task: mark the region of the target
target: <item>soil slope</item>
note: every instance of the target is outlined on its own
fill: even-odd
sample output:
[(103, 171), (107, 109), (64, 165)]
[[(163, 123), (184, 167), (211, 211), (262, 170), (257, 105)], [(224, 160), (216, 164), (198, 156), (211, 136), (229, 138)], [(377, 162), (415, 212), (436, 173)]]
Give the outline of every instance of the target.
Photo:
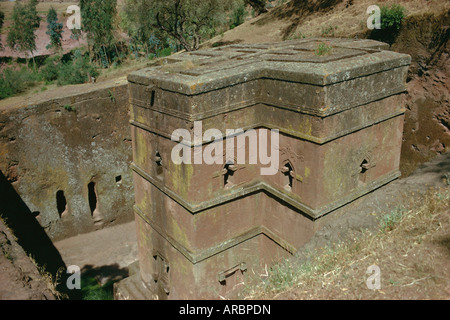
[(44, 278), (39, 272), (36, 266), (32, 261), (25, 253), (23, 249), (19, 246), (10, 230), (5, 225), (0, 218), (0, 300), (55, 300), (54, 288), (50, 278)]

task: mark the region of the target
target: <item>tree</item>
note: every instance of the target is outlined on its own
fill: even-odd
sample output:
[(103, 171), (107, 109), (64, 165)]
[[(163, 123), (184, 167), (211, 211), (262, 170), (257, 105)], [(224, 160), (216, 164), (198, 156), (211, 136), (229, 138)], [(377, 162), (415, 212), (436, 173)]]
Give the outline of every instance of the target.
[(35, 31), (39, 26), (40, 22), (40, 18), (37, 13), (36, 7), (38, 2), (37, 0), (31, 0), (24, 5), (17, 1), (14, 6), (12, 18), (13, 22), (7, 37), (7, 42), (8, 46), (15, 50), (30, 54), (33, 60), (34, 67), (36, 67), (33, 51), (36, 51), (36, 38)]
[(178, 42), (182, 47), (188, 51), (198, 50), (201, 41), (209, 38), (216, 34), (216, 29), (222, 26), (226, 23), (225, 14), (225, 7), (230, 6), (229, 1), (211, 0), (128, 0), (126, 4), (126, 11), (128, 11), (130, 26), (134, 28), (134, 33), (137, 37), (141, 37), (147, 42), (151, 35), (162, 32)]
[[(1, 10), (0, 12), (0, 33), (1, 35), (2, 26), (3, 28), (4, 18), (4, 14)], [(0, 50), (4, 49), (3, 48), (3, 46), (1, 42), (1, 37), (0, 40)]]
[(82, 30), (86, 32), (89, 49), (92, 50), (93, 55), (106, 66), (111, 65), (111, 56), (114, 48), (117, 55), (118, 56), (114, 31), (116, 29), (117, 17), (117, 12), (116, 8), (117, 4), (117, 0), (80, 0), (80, 4), (82, 25)]
[(52, 7), (51, 7), (48, 12), (47, 17), (47, 22), (48, 24), (46, 34), (50, 35), (50, 42), (46, 47), (47, 49), (52, 48), (56, 49), (60, 49), (62, 46), (61, 42), (62, 38), (63, 27), (63, 23), (59, 23), (56, 10)]
[(232, 8), (229, 24), (230, 29), (232, 29), (244, 23), (247, 12), (246, 10), (244, 1), (236, 1), (235, 4), (234, 8)]
[(214, 36), (216, 28), (222, 24), (224, 18), (223, 1), (217, 0), (170, 0), (168, 1), (155, 1), (154, 14), (155, 23), (154, 26), (161, 29), (174, 38), (188, 51), (198, 50), (201, 40), (207, 38)]
[(142, 46), (147, 56), (150, 54), (151, 46), (152, 45), (151, 41), (155, 42), (154, 38), (159, 39), (165, 37), (160, 30), (154, 27), (154, 25), (151, 21), (153, 16), (152, 7), (153, 0), (127, 0), (124, 7), (121, 21), (123, 29), (126, 30), (130, 37), (130, 41), (137, 55), (138, 46)]

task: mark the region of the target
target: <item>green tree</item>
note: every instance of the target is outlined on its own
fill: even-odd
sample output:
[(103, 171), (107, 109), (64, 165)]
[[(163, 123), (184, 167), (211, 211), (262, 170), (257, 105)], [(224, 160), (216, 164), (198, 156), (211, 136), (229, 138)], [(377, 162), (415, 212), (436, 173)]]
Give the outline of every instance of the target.
[(115, 49), (116, 54), (118, 55), (114, 33), (116, 29), (117, 19), (117, 0), (80, 0), (80, 4), (82, 25), (82, 30), (86, 32), (89, 49), (94, 56), (107, 67), (111, 65), (111, 57)]
[(216, 34), (216, 29), (225, 22), (223, 1), (217, 0), (169, 0), (167, 1), (155, 1), (154, 14), (155, 27), (159, 28), (175, 39), (188, 51), (198, 50), (201, 40), (210, 38)]
[(155, 38), (160, 39), (164, 37), (164, 36), (160, 30), (155, 28), (151, 21), (153, 16), (152, 7), (153, 0), (127, 0), (123, 9), (121, 23), (124, 30), (128, 33), (133, 50), (138, 56), (139, 46), (144, 50), (147, 56), (149, 56), (151, 49), (151, 39)]
[(244, 23), (247, 12), (246, 10), (244, 1), (236, 1), (235, 3), (235, 7), (234, 7), (230, 17), (229, 27), (231, 29)]
[(52, 48), (57, 49), (61, 49), (62, 45), (61, 44), (63, 28), (63, 23), (59, 23), (56, 10), (52, 7), (48, 10), (47, 17), (47, 22), (48, 24), (46, 34), (50, 35), (50, 42), (46, 47), (47, 49)]
[(12, 18), (13, 22), (7, 37), (7, 42), (8, 46), (15, 50), (30, 54), (33, 60), (34, 67), (36, 67), (33, 51), (36, 51), (36, 39), (35, 30), (40, 26), (40, 18), (37, 13), (36, 7), (38, 2), (37, 0), (31, 0), (24, 5), (23, 5), (17, 0), (14, 6)]
[(143, 40), (148, 38), (152, 32), (163, 32), (176, 41), (185, 49), (188, 51), (198, 50), (201, 40), (207, 39), (213, 36), (217, 33), (217, 29), (222, 27), (226, 22), (225, 8), (230, 6), (229, 1), (210, 0), (127, 0), (126, 5), (126, 10), (128, 10), (129, 20), (137, 35), (142, 35)]

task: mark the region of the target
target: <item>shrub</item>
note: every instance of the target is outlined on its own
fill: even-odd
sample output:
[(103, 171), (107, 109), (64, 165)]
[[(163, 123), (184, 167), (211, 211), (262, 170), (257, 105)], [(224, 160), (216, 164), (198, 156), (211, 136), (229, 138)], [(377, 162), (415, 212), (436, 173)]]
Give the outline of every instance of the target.
[(390, 8), (386, 6), (383, 6), (380, 8), (381, 12), (381, 29), (392, 29), (399, 30), (401, 26), (402, 22), (405, 17), (405, 12), (406, 12), (405, 8), (397, 4), (393, 4)]
[(391, 45), (394, 43), (397, 36), (401, 27), (402, 22), (405, 17), (405, 8), (394, 3), (391, 7), (383, 6), (380, 8), (381, 22), (381, 29), (374, 29), (371, 31), (370, 38), (376, 40), (380, 41), (385, 42)]
[(320, 43), (317, 48), (315, 52), (316, 55), (320, 56), (325, 55), (331, 52), (332, 48), (332, 46), (328, 44), (324, 43)]
[(50, 82), (58, 79), (58, 72), (59, 68), (60, 58), (59, 56), (54, 56), (56, 57), (49, 58), (46, 60), (43, 67), (41, 67), (40, 72), (43, 78), (46, 82)]
[(75, 108), (69, 104), (65, 104), (67, 105), (64, 105), (64, 109), (70, 112), (75, 111)]
[(164, 48), (163, 48), (156, 51), (156, 57), (164, 57), (168, 56), (172, 54), (172, 48), (168, 47)]
[(9, 68), (4, 70), (0, 75), (0, 99), (6, 98), (24, 91), (41, 81), (45, 81), (46, 84), (56, 80), (58, 85), (76, 84), (88, 82), (90, 76), (95, 78), (99, 74), (96, 67), (90, 63), (88, 56), (83, 56), (79, 50), (76, 50), (71, 58), (62, 58), (58, 56), (51, 57), (46, 59), (44, 65), (39, 69), (39, 73), (24, 67), (20, 69)]
[(60, 63), (58, 70), (58, 79), (57, 84), (60, 85), (76, 84), (85, 83), (89, 81), (89, 76), (93, 77), (97, 77), (99, 73), (98, 72), (96, 67), (89, 62), (89, 56), (83, 56), (79, 50), (76, 50), (73, 55), (73, 59), (64, 63)]
[(9, 68), (4, 70), (2, 74), (0, 74), (0, 99), (3, 99), (24, 91), (39, 81), (39, 74), (32, 72), (26, 68), (23, 68), (19, 70)]

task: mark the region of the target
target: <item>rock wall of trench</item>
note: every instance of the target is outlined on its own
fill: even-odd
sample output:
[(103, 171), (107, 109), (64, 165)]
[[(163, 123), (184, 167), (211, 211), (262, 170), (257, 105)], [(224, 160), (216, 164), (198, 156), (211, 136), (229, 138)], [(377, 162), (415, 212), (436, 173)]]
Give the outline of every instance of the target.
[(409, 17), (405, 20), (397, 38), (390, 50), (410, 54), (412, 59), (407, 81), (407, 88), (408, 92), (405, 96), (405, 104), (406, 108), (401, 159), (401, 170), (404, 177), (410, 174), (422, 164), (439, 154), (447, 153), (450, 149), (450, 83), (449, 79), (450, 71), (449, 59), (450, 55), (449, 43), (450, 35), (450, 12), (448, 11), (437, 16), (430, 14)]
[(132, 209), (134, 198), (131, 172), (129, 168), (132, 152), (129, 124), (128, 92), (126, 82), (96, 89), (88, 86), (75, 93), (58, 95), (37, 103), (17, 104), (8, 107), (0, 106), (0, 172), (17, 192), (32, 214), (53, 241), (105, 227), (112, 224), (133, 220)]

